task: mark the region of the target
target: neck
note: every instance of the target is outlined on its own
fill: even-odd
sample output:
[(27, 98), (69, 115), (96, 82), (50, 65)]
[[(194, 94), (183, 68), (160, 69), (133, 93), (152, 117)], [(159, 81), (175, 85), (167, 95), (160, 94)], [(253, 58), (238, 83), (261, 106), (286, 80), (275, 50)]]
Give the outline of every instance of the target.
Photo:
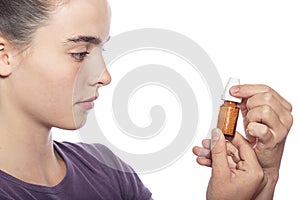
[(19, 113), (16, 116), (12, 110), (6, 113), (7, 109), (3, 109), (0, 114), (0, 169), (5, 172), (17, 178), (29, 183), (43, 185), (52, 186), (57, 184), (61, 180), (65, 173), (65, 166), (63, 161), (59, 155), (54, 151), (52, 138), (51, 135), (51, 127), (46, 127), (41, 124), (36, 122), (33, 118), (27, 117)]

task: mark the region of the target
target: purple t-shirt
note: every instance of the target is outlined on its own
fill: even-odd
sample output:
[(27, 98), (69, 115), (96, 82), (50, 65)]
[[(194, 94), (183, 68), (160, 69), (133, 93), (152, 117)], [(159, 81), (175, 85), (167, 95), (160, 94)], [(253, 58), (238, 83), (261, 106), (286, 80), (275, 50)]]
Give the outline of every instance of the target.
[(122, 200), (149, 200), (151, 197), (151, 192), (144, 186), (139, 178), (132, 168), (123, 162), (106, 147), (100, 144), (85, 144), (81, 143), (77, 144), (64, 142), (62, 143), (54, 142), (54, 148), (62, 157), (65, 160), (67, 168), (67, 173), (63, 180), (57, 185), (53, 187), (49, 187), (31, 184), (24, 182), (0, 170), (0, 199), (29, 200), (33, 199), (38, 200)]

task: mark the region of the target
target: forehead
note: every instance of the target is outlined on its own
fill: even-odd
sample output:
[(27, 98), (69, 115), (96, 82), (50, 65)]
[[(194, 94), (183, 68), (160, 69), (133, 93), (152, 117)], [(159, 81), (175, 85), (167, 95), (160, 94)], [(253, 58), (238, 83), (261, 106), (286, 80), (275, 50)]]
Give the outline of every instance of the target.
[(75, 37), (79, 35), (86, 35), (93, 36), (100, 39), (105, 40), (109, 34), (110, 18), (110, 8), (106, 0), (71, 0), (57, 8), (53, 13), (48, 28), (53, 30), (52, 31), (53, 36), (58, 36), (62, 40), (67, 40), (68, 38)]

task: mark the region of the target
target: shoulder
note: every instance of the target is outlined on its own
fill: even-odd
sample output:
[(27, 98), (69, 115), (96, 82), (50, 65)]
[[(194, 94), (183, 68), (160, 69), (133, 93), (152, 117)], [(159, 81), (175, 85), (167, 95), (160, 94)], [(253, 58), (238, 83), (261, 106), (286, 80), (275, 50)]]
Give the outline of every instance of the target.
[(85, 153), (89, 154), (93, 153), (104, 154), (113, 154), (111, 150), (104, 145), (98, 143), (96, 144), (79, 143), (65, 142), (58, 142), (54, 141), (55, 148), (56, 147), (65, 152), (66, 151), (69, 153), (74, 153), (85, 154)]
[(118, 189), (121, 195), (125, 199), (150, 199), (152, 193), (145, 187), (140, 179), (133, 169), (133, 168), (123, 161), (108, 148), (105, 145), (99, 144), (73, 143), (65, 142), (60, 143), (56, 142), (55, 143), (56, 148), (63, 153), (67, 157), (71, 157), (74, 163), (78, 162), (80, 166), (82, 166), (81, 171), (87, 171), (86, 168), (90, 169), (94, 175), (101, 175), (101, 180), (107, 180), (106, 182), (113, 186), (114, 190)]
[(56, 147), (57, 148), (68, 158), (72, 157), (88, 163), (89, 165), (93, 165), (99, 167), (99, 165), (104, 165), (109, 168), (120, 171), (133, 173), (134, 172), (132, 168), (127, 164), (123, 161), (107, 147), (105, 145), (97, 143), (90, 144), (84, 143), (80, 143), (60, 142), (54, 142)]
[(100, 144), (94, 144), (80, 143), (62, 142), (58, 142), (54, 141), (54, 145), (57, 150), (65, 153), (69, 153), (78, 155), (85, 155), (85, 154), (101, 156), (115, 156), (111, 150), (104, 145)]

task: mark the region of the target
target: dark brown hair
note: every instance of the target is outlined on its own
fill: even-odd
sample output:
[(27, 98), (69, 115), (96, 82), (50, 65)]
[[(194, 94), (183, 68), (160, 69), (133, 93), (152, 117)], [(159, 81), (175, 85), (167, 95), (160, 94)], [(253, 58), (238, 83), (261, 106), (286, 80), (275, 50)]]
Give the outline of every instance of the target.
[(58, 1), (56, 0), (0, 0), (0, 35), (10, 42), (14, 46), (21, 47), (25, 47), (29, 45), (32, 41), (34, 34), (38, 28), (46, 24), (49, 19), (50, 14), (56, 6)]

